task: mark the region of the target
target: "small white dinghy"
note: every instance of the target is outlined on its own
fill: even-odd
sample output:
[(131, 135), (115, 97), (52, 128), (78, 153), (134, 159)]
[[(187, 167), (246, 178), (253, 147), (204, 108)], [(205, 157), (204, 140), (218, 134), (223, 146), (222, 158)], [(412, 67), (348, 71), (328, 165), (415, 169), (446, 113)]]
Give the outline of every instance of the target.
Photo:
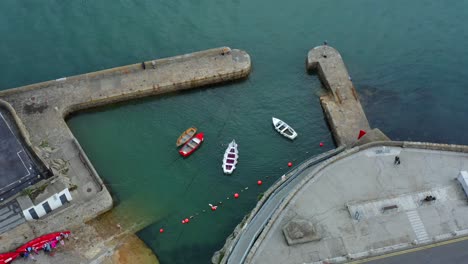
[(280, 134), (292, 140), (296, 138), (297, 136), (297, 134), (294, 129), (287, 124), (283, 121), (274, 117), (272, 119), (274, 127)]
[(237, 161), (239, 156), (236, 142), (233, 140), (228, 146), (228, 147), (225, 152), (223, 159), (223, 163), (222, 167), (225, 174), (231, 174), (236, 167)]

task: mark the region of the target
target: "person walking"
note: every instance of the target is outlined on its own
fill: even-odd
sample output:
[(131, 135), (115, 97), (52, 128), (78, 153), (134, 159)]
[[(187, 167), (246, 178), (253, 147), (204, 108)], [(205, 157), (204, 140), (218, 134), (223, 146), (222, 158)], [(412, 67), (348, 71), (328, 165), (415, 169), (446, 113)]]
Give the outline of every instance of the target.
[(394, 165), (399, 165), (400, 164), (400, 160), (399, 156), (395, 156), (394, 163)]

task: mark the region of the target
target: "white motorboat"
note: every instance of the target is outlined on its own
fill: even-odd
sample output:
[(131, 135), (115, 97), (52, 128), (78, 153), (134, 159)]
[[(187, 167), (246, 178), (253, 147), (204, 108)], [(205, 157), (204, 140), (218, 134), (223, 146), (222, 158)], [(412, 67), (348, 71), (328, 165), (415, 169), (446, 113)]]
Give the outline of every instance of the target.
[(296, 138), (297, 136), (297, 134), (294, 129), (287, 124), (283, 121), (274, 117), (272, 119), (274, 127), (280, 134), (292, 140)]
[(223, 159), (223, 163), (222, 167), (225, 174), (231, 174), (234, 170), (238, 161), (238, 157), (239, 157), (238, 152), (237, 145), (234, 139), (228, 146), (225, 152)]

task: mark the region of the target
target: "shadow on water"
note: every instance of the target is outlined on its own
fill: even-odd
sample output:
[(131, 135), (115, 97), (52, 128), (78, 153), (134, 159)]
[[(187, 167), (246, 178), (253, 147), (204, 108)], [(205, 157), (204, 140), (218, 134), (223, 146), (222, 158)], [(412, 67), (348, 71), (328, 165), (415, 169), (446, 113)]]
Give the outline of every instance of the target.
[[(361, 102), (371, 126), (379, 128), (393, 140), (414, 141), (421, 141), (439, 143), (453, 143), (462, 144), (467, 142), (462, 132), (468, 125), (457, 122), (454, 126), (454, 121), (461, 118), (459, 112), (448, 113), (444, 106), (451, 103), (442, 101), (436, 97), (433, 91), (424, 87), (415, 88), (405, 93), (403, 93), (383, 87), (377, 87), (363, 84), (357, 86)], [(459, 127), (459, 129), (451, 129), (455, 127)]]
[[(141, 98), (137, 98), (109, 104), (92, 107), (80, 110), (70, 113), (65, 117), (65, 121), (67, 122), (74, 117), (78, 116), (81, 114), (94, 113), (105, 112), (110, 110), (114, 110), (128, 106), (149, 103), (155, 100), (161, 100), (174, 99), (179, 96), (184, 95), (191, 95), (199, 93), (203, 91), (208, 91), (218, 89), (222, 86), (222, 89), (231, 89), (236, 88), (237, 85), (243, 83), (248, 82), (248, 76), (246, 78), (224, 82), (220, 84), (211, 84), (191, 89), (181, 90), (171, 92), (158, 95), (145, 96)], [(213, 95), (218, 97), (218, 99), (223, 99), (216, 93)]]
[(399, 103), (401, 99), (400, 94), (395, 91), (389, 90), (380, 89), (374, 86), (364, 84), (362, 85), (358, 85), (357, 89), (360, 101), (363, 106), (367, 109), (374, 110), (373, 107), (384, 104), (395, 104)]
[(382, 127), (384, 121), (381, 117), (385, 115), (392, 115), (393, 111), (389, 111), (392, 107), (400, 104), (402, 99), (400, 94), (392, 90), (388, 90), (380, 89), (374, 86), (367, 85), (359, 85), (357, 89), (358, 90), (359, 98), (368, 119), (370, 123), (371, 127)]

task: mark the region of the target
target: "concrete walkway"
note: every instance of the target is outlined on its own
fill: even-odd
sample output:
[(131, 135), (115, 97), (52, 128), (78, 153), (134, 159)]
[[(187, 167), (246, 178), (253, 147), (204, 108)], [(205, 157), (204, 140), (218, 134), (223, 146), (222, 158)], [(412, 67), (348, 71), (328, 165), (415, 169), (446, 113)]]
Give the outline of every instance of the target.
[[(468, 170), (468, 148), (459, 146), (391, 142), (401, 147), (381, 146), (350, 150), (336, 156), (313, 169), (290, 195), (284, 199), (277, 212), (271, 216), (271, 220), (260, 235), (243, 263), (318, 263), (327, 262), (338, 263), (445, 240), (468, 234), (468, 215), (467, 198), (461, 186), (455, 179), (461, 170)], [(285, 239), (285, 226), (298, 221), (308, 222), (314, 228), (310, 230), (298, 228), (292, 234), (299, 243), (289, 246)], [(435, 201), (425, 203), (424, 198), (429, 195), (436, 197)], [(397, 154), (401, 160), (401, 165), (394, 165), (394, 158)], [(303, 234), (313, 233), (313, 239), (305, 240)]]
[(301, 182), (304, 176), (313, 169), (315, 165), (343, 151), (343, 147), (338, 149), (335, 149), (314, 157), (299, 165), (297, 169), (294, 170), (290, 173), (285, 175), (283, 182), (270, 196), (253, 218), (246, 226), (242, 232), (241, 232), (232, 252), (227, 254), (227, 259), (224, 259), (222, 263), (231, 263), (233, 264), (242, 263), (247, 255), (256, 239), (270, 219), (270, 218), (279, 205), (292, 189), (297, 188), (297, 184)]
[(8, 203), (1, 206), (0, 207), (0, 235), (5, 232), (12, 229), (17, 226), (25, 222), (25, 220), (22, 214), (22, 210), (21, 209), (16, 201), (13, 201)]

